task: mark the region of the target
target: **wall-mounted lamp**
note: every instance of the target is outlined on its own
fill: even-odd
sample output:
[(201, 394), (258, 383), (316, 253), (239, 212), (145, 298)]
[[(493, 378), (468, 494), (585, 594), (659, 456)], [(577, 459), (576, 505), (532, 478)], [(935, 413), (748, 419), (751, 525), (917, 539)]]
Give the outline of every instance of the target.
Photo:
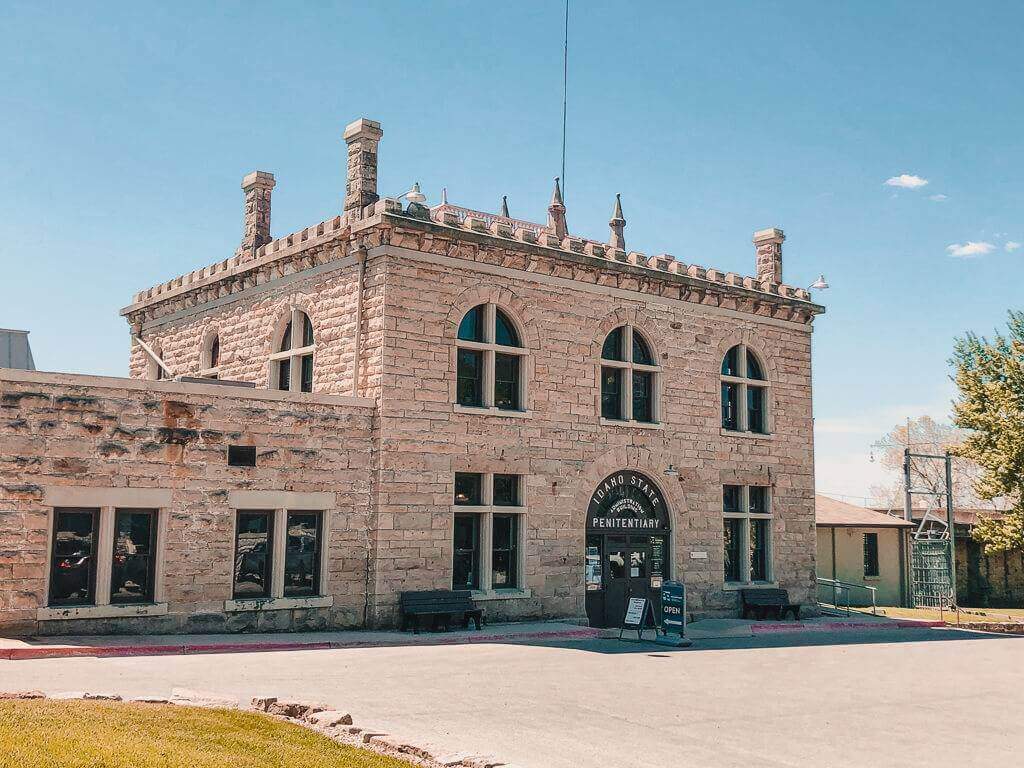
[(821, 274), (818, 279), (809, 286), (808, 287), (809, 290), (824, 290), (830, 287), (823, 274)]
[(678, 470), (670, 463), (668, 467), (664, 471), (665, 476), (672, 478), (677, 478), (680, 474)]

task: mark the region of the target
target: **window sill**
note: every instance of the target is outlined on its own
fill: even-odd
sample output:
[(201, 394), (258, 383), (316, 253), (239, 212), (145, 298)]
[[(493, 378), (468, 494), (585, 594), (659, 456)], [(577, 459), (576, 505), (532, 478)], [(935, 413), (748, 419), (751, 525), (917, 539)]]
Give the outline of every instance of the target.
[(471, 596), (474, 601), (487, 601), (517, 599), (523, 599), (532, 597), (532, 591), (527, 588), (521, 589), (513, 588), (511, 589), (473, 590)]
[(750, 439), (765, 439), (769, 440), (774, 439), (774, 434), (735, 430), (721, 428), (720, 433), (722, 436), (743, 438)]
[(739, 591), (745, 589), (774, 588), (778, 588), (778, 583), (774, 581), (770, 582), (726, 582), (723, 586), (723, 591)]
[(281, 597), (269, 598), (235, 599), (225, 601), (224, 606), (225, 612), (264, 611), (319, 608), (330, 607), (334, 604), (334, 596), (317, 596), (313, 597)]
[(642, 422), (633, 420), (629, 421), (622, 420), (608, 419), (601, 416), (600, 421), (601, 426), (605, 426), (629, 428), (633, 428), (657, 430), (664, 430), (664, 424), (660, 422)]
[(485, 415), (514, 418), (528, 418), (532, 417), (532, 412), (528, 410), (508, 410), (495, 407), (486, 407), (466, 406), (455, 403), (453, 412), (458, 413), (478, 415)]
[(37, 610), (37, 621), (62, 620), (125, 618), (144, 616), (160, 616), (168, 614), (168, 603), (133, 603), (131, 604), (93, 605), (85, 606), (64, 606), (42, 607)]

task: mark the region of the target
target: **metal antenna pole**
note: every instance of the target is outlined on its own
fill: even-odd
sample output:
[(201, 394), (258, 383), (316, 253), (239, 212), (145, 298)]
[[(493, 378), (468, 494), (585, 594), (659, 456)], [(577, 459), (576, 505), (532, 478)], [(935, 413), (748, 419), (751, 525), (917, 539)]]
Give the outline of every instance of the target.
[(563, 57), (563, 109), (562, 142), (561, 186), (563, 201), (567, 200), (566, 189), (566, 175), (565, 171), (566, 145), (567, 105), (567, 75), (568, 41), (569, 7), (569, 0), (566, 0), (565, 7), (565, 27)]
[(949, 552), (950, 586), (953, 604), (958, 606), (956, 577), (955, 530), (955, 519), (953, 497), (952, 462), (951, 455), (948, 449), (945, 453), (945, 470), (947, 515), (949, 531)]

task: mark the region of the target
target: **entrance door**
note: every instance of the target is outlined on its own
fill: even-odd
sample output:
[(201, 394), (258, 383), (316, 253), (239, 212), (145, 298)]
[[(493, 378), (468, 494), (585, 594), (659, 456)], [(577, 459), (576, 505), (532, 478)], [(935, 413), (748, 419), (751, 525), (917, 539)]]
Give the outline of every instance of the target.
[(658, 608), (653, 601), (656, 590), (651, 589), (651, 572), (652, 550), (649, 540), (644, 537), (610, 537), (606, 538), (604, 564), (605, 568), (604, 597), (604, 626), (619, 626), (624, 616), (627, 604), (631, 597), (642, 597), (652, 601), (652, 609)]

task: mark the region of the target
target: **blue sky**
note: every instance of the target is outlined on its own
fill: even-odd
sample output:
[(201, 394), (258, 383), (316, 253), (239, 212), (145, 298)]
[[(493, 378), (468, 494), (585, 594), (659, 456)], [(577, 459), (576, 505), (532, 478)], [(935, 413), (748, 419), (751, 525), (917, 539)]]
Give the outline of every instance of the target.
[[(1020, 299), (1024, 201), (1020, 39), (1024, 10), (1018, 3), (870, 2), (630, 3), (574, 0), (571, 25), (567, 201), (571, 231), (604, 238), (616, 191), (622, 193), (630, 248), (747, 274), (754, 270), (751, 232), (772, 225), (786, 229), (785, 281), (806, 286), (822, 271), (833, 287), (819, 296), (829, 310), (816, 324), (814, 370), (818, 486), (823, 491), (864, 496), (881, 472), (867, 460), (870, 443), (905, 416), (946, 416), (952, 391), (947, 363), (953, 338), (967, 329), (989, 332)], [(560, 160), (562, 8), (555, 3), (57, 3), (0, 1), (0, 70), (4, 75), (0, 96), (0, 327), (28, 328), (39, 368), (125, 375), (128, 329), (117, 313), (136, 290), (231, 255), (241, 235), (241, 177), (256, 168), (275, 172), (273, 232), (281, 236), (339, 212), (344, 183), (343, 125), (361, 115), (382, 121), (380, 192), (394, 196), (418, 179), (433, 203), (445, 185), (453, 203), (494, 211), (507, 194), (513, 215), (541, 221)]]

